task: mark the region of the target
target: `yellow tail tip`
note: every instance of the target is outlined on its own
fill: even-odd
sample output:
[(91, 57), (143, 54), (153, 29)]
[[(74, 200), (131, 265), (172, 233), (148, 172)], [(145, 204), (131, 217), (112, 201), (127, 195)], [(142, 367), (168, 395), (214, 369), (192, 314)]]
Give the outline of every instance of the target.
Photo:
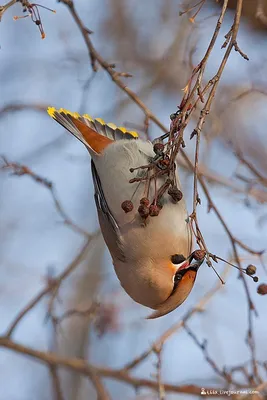
[(56, 111), (55, 107), (48, 107), (47, 110), (48, 115), (53, 118), (54, 118), (55, 111)]
[(123, 127), (117, 127), (115, 124), (111, 123), (105, 123), (105, 121), (101, 118), (97, 118), (93, 119), (90, 115), (86, 114), (80, 115), (80, 114), (76, 112), (72, 112), (68, 110), (63, 108), (57, 109), (54, 107), (51, 107), (51, 106), (47, 108), (47, 111), (48, 115), (54, 119), (57, 119), (57, 113), (62, 115), (68, 116), (68, 115), (74, 118), (78, 119), (82, 117), (83, 118), (88, 120), (92, 122), (96, 121), (102, 125), (104, 126), (106, 125), (115, 131), (117, 129), (121, 131), (122, 133), (126, 134), (126, 133), (131, 135), (135, 138), (139, 137), (138, 133), (134, 131), (129, 131), (127, 128)]
[(138, 138), (139, 136), (137, 132), (135, 131), (128, 131), (128, 133), (130, 133), (133, 137)]
[(97, 121), (102, 125), (106, 125), (105, 121), (101, 118), (95, 118), (96, 122)]
[(75, 118), (79, 118), (80, 116), (80, 114), (76, 112), (72, 112), (68, 110), (63, 108), (57, 109), (54, 107), (48, 107), (47, 109), (47, 113), (53, 118), (55, 118), (55, 113), (57, 112), (61, 114), (63, 113), (64, 114), (69, 115)]

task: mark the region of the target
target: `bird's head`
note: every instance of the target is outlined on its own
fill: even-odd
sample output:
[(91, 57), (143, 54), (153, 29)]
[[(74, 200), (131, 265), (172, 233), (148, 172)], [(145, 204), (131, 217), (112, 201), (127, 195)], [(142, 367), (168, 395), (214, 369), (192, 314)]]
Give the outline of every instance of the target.
[(198, 257), (195, 257), (195, 252), (193, 252), (186, 260), (182, 255), (176, 254), (171, 257), (171, 264), (176, 267), (172, 269), (174, 270), (173, 281), (173, 288), (171, 293), (167, 299), (158, 306), (157, 306), (155, 311), (151, 315), (146, 318), (149, 319), (154, 319), (165, 315), (169, 313), (181, 305), (186, 299), (190, 293), (194, 285), (197, 273), (199, 268), (203, 262), (205, 255), (204, 251), (198, 251)]

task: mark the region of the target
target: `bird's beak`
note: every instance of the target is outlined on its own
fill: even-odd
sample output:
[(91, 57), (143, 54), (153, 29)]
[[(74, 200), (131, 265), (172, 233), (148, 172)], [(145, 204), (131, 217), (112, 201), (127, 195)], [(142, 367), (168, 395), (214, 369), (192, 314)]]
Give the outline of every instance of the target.
[(154, 319), (165, 315), (169, 313), (181, 305), (186, 299), (190, 293), (194, 285), (197, 273), (199, 268), (203, 262), (204, 258), (200, 260), (194, 260), (191, 254), (186, 261), (180, 264), (177, 270), (176, 275), (178, 278), (177, 283), (174, 283), (173, 291), (166, 301), (161, 304), (147, 319)]

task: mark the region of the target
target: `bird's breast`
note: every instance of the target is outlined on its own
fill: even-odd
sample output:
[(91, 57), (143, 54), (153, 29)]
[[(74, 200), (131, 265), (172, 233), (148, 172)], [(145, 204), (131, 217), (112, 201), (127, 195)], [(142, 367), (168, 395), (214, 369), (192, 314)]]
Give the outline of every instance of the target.
[(178, 254), (182, 254), (186, 257), (190, 254), (191, 248), (191, 233), (186, 211), (182, 204), (178, 206), (177, 204), (166, 204), (163, 208), (158, 216), (149, 218), (144, 224), (138, 216), (138, 214), (132, 222), (124, 224), (121, 228), (122, 235), (125, 245), (126, 251), (130, 258), (134, 259), (138, 257), (165, 258), (170, 259), (171, 255)]
[[(135, 259), (139, 257), (150, 257), (154, 258), (167, 256), (169, 257), (173, 254), (180, 253), (187, 257), (191, 249), (191, 237), (189, 225), (187, 219), (187, 213), (184, 198), (179, 203), (174, 204), (168, 194), (164, 195), (164, 205), (158, 216), (154, 217), (150, 217), (144, 222), (137, 211), (140, 204), (140, 199), (144, 196), (145, 182), (128, 183), (132, 178), (140, 177), (144, 171), (136, 169), (133, 173), (129, 172), (131, 168), (135, 169), (150, 162), (154, 155), (152, 143), (139, 140), (120, 140), (109, 146), (107, 148), (102, 156), (94, 160), (100, 178), (103, 191), (109, 207), (120, 228), (125, 254), (131, 259)], [(131, 200), (134, 207), (133, 211), (126, 214), (121, 207), (122, 202), (126, 200)], [(149, 195), (153, 198), (155, 191), (152, 181)], [(165, 178), (158, 178), (158, 185), (162, 184)], [(180, 189), (180, 181), (177, 173), (177, 184)]]

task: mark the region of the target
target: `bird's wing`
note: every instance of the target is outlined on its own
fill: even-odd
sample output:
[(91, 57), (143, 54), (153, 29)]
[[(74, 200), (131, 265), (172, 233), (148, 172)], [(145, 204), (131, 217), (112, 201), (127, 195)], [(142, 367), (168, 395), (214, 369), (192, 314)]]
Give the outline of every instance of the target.
[(95, 201), (98, 213), (99, 221), (103, 236), (112, 256), (122, 261), (126, 260), (123, 252), (123, 248), (120, 229), (113, 215), (112, 214), (105, 198), (100, 179), (97, 172), (93, 159), (91, 162), (92, 173), (94, 185), (95, 193)]

